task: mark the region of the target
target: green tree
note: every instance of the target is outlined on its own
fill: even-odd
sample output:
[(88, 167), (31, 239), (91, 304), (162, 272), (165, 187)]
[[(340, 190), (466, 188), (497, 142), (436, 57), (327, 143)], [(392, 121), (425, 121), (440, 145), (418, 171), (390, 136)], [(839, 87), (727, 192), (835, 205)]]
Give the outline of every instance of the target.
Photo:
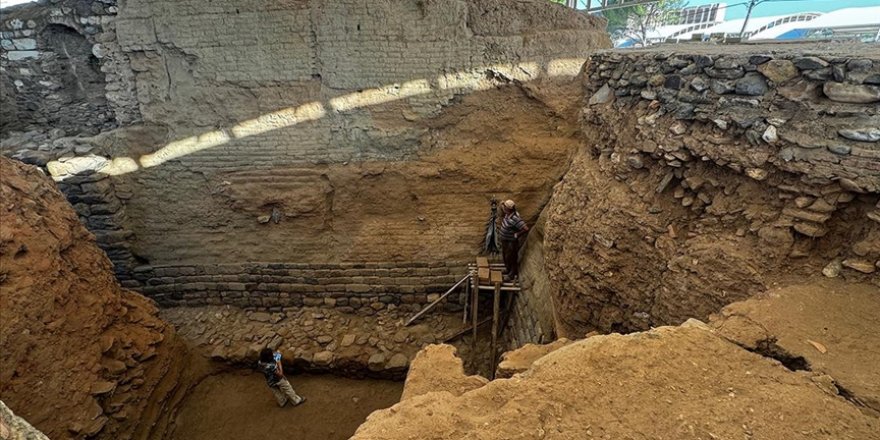
[[(641, 46), (647, 46), (649, 42), (649, 33), (658, 27), (676, 20), (679, 16), (679, 12), (685, 5), (685, 0), (658, 0), (657, 2), (608, 10), (602, 13), (608, 21), (607, 31), (615, 38), (628, 37)], [(609, 6), (624, 4), (625, 0), (609, 0)]]
[[(613, 35), (623, 32), (627, 26), (627, 19), (629, 15), (629, 11), (632, 7), (626, 8), (613, 9), (605, 11), (601, 14), (607, 19), (607, 31)], [(609, 0), (609, 6), (611, 6), (619, 4), (621, 0)]]

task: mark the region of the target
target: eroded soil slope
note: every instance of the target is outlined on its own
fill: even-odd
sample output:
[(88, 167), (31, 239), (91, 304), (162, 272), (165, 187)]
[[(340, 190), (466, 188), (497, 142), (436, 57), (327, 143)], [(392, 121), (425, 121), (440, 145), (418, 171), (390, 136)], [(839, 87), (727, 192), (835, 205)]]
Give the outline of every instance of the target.
[(541, 346), (527, 346), (505, 354), (504, 358), (517, 364), (510, 379), (498, 379), (483, 386), (479, 377), (467, 377), (457, 365), (452, 346), (429, 346), (420, 352), (407, 379), (402, 403), (373, 414), (356, 434), (355, 439), (723, 439), (880, 439), (880, 423), (876, 410), (879, 379), (876, 374), (880, 337), (875, 330), (880, 306), (877, 289), (870, 284), (812, 278), (765, 292), (755, 298), (729, 305), (707, 325), (693, 319), (678, 327), (661, 327), (647, 332), (593, 336), (569, 344), (564, 340)]
[(153, 304), (141, 296), (120, 288), (107, 257), (94, 243), (94, 236), (82, 226), (73, 210), (49, 178), (34, 167), (0, 157), (0, 199), (0, 314), (0, 345), (4, 354), (0, 358), (0, 398), (18, 414), (53, 439), (97, 437), (102, 438), (146, 438), (177, 382), (184, 352), (170, 327), (158, 318)]
[(791, 372), (774, 360), (749, 352), (703, 328), (695, 327), (664, 327), (644, 333), (599, 336), (580, 341), (555, 351), (536, 362), (530, 371), (509, 379), (496, 380), (481, 388), (456, 396), (446, 391), (432, 392), (411, 398), (389, 409), (373, 413), (353, 438), (358, 439), (609, 439), (708, 439), (719, 438), (788, 439), (880, 439), (878, 419), (860, 412), (858, 408), (840, 397), (824, 391), (806, 375)]

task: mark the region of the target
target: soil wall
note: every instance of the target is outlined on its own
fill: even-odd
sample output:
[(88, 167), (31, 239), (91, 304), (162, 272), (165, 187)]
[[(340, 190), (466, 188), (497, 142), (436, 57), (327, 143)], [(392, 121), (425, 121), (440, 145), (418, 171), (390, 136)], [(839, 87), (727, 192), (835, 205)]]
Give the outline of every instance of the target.
[(51, 180), (37, 168), (0, 157), (0, 192), (3, 202), (0, 214), (0, 344), (4, 355), (0, 359), (0, 400), (52, 439), (115, 438), (147, 439), (162, 429), (177, 391), (185, 389), (186, 357), (183, 347), (170, 326), (158, 318), (156, 306), (144, 297), (121, 288), (113, 276), (110, 263)]

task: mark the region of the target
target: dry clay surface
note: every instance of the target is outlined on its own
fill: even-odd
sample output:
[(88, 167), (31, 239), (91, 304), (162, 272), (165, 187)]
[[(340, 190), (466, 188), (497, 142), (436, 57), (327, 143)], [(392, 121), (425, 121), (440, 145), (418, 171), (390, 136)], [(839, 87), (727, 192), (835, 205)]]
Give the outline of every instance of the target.
[(806, 368), (815, 373), (828, 374), (843, 394), (848, 394), (853, 401), (879, 414), (880, 408), (880, 331), (880, 288), (864, 284), (846, 284), (824, 280), (818, 280), (808, 285), (774, 289), (756, 298), (732, 304), (723, 309), (720, 316), (713, 319), (712, 324), (720, 334), (751, 350), (763, 350), (770, 344), (789, 357), (804, 359)]
[[(792, 372), (774, 359), (750, 352), (703, 325), (685, 325), (678, 327), (663, 327), (640, 333), (596, 336), (567, 345), (537, 360), (531, 369), (510, 379), (502, 379), (458, 396), (445, 390), (414, 396), (391, 408), (373, 413), (357, 432), (354, 439), (543, 439), (880, 439), (880, 420), (834, 392), (823, 372)], [(846, 333), (876, 335), (867, 320), (851, 317), (862, 324), (843, 327), (825, 320), (838, 320), (845, 309), (811, 317), (816, 327), (836, 329)], [(848, 358), (826, 363), (851, 364), (839, 372), (860, 369), (865, 377), (876, 363), (869, 358)], [(788, 290), (796, 298), (813, 289), (797, 286)], [(844, 351), (829, 342), (827, 355), (829, 359)], [(858, 297), (868, 286), (859, 286), (847, 291)], [(777, 314), (800, 315), (784, 307)], [(866, 309), (875, 305), (871, 302), (861, 304)], [(875, 347), (878, 341), (862, 341)], [(839, 307), (835, 300), (826, 307)]]
[(179, 374), (182, 349), (174, 337), (173, 330), (156, 316), (156, 308), (141, 296), (120, 288), (107, 257), (94, 243), (94, 237), (82, 226), (73, 210), (49, 178), (34, 167), (0, 158), (0, 295), (0, 398), (15, 412), (53, 439), (84, 438), (145, 438), (151, 427), (141, 420), (155, 420), (173, 389)]

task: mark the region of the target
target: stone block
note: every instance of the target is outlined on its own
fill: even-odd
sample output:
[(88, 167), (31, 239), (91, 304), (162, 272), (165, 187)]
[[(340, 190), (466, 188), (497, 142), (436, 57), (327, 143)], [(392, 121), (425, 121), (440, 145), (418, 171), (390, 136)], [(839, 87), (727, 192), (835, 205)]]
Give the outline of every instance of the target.
[(26, 50), (28, 51), (20, 50), (13, 50), (6, 53), (8, 61), (18, 61), (26, 59), (35, 59), (40, 56), (40, 52), (33, 50)]

